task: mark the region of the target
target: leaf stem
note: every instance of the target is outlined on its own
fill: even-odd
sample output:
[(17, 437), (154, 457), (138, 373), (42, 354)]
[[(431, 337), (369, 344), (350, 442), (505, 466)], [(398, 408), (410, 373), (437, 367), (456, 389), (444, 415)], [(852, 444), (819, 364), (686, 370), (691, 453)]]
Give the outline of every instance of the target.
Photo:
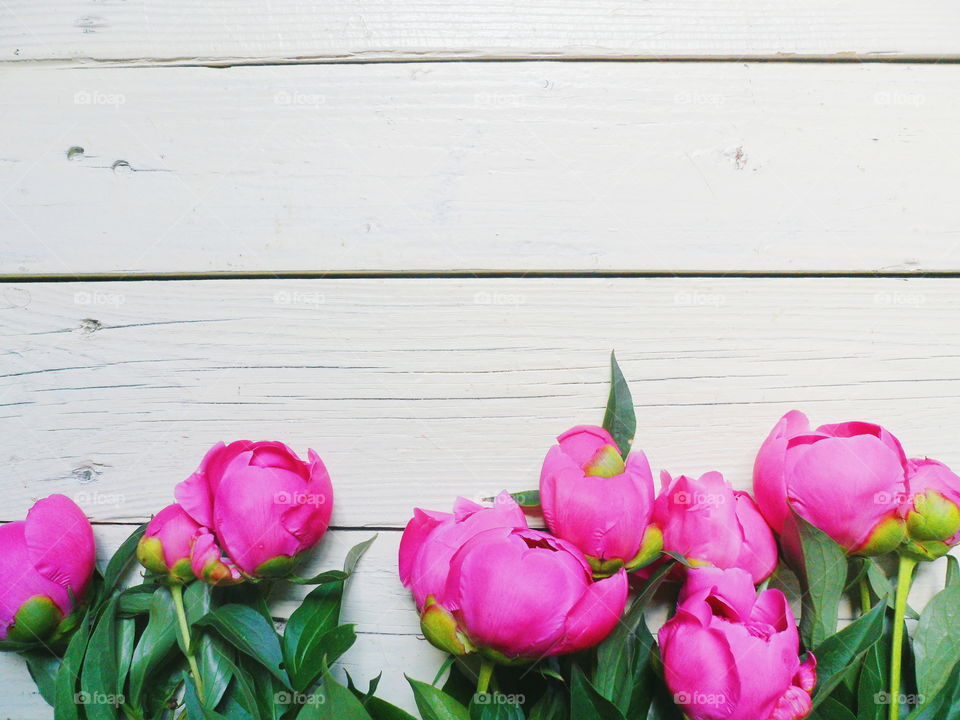
[(859, 583), (861, 614), (866, 614), (872, 608), (872, 604), (868, 578), (865, 574), (860, 577)]
[(494, 668), (494, 663), (484, 658), (481, 663), (477, 686), (477, 694), (484, 694), (487, 692), (492, 676)]
[(893, 622), (893, 632), (890, 667), (890, 695), (889, 720), (899, 720), (900, 710), (901, 670), (904, 618), (913, 571), (918, 561), (900, 554), (899, 560), (898, 573)]
[(169, 588), (173, 599), (178, 619), (178, 624), (185, 655), (189, 665), (191, 673), (195, 683), (199, 701), (204, 702), (204, 693), (200, 674), (190, 641), (190, 631), (183, 600), (182, 586), (178, 584), (171, 584)]

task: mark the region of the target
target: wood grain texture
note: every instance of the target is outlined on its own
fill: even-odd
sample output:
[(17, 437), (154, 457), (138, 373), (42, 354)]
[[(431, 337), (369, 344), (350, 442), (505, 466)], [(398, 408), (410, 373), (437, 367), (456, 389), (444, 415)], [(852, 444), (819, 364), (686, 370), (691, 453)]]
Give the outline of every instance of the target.
[(118, 283), (41, 283), (0, 286), (0, 330), (4, 338), (0, 377), (1, 431), (18, 442), (5, 445), (2, 521), (21, 516), (37, 497), (58, 491), (73, 496), (98, 521), (138, 522), (172, 500), (172, 485), (191, 474), (207, 448), (218, 440), (282, 438), (302, 454), (311, 446), (326, 460), (336, 487), (335, 526), (403, 527), (412, 506), (447, 507), (456, 494), (482, 498), (500, 490), (536, 487), (541, 459), (557, 434), (574, 424), (600, 421), (607, 393), (609, 349), (615, 347), (638, 404), (638, 446), (647, 450), (653, 466), (690, 474), (718, 468), (739, 487), (748, 487), (754, 453), (774, 422), (788, 409), (799, 406), (821, 422), (865, 417), (889, 425), (910, 451), (960, 466), (953, 423), (960, 386), (960, 302), (954, 281), (943, 279), (687, 279), (632, 279), (153, 281)]
[(487, 271), (818, 272), (960, 271), (960, 213), (950, 181), (960, 158), (960, 86), (954, 66), (595, 63), (441, 63), (230, 68), (44, 69), (20, 67), (1, 69), (0, 128), (11, 141), (0, 152), (0, 274)]
[(133, 3), (60, 0), (39, 5), (28, 0), (8, 0), (3, 6), (0, 28), (0, 59), (41, 59), (167, 63), (298, 62), (424, 59), (581, 58), (687, 58), (800, 57), (827, 58), (956, 57), (960, 52), (960, 9), (950, 0), (933, 0), (907, 5), (889, 0), (852, 0), (841, 4), (818, 0), (794, 4), (780, 0), (733, 0), (721, 4), (700, 0), (659, 0), (633, 4), (608, 0), (535, 0), (521, 4), (482, 0), (454, 4), (435, 1), (369, 0), (313, 3), (302, 0), (272, 0), (269, 4), (247, 0), (213, 0), (181, 9), (156, 0)]

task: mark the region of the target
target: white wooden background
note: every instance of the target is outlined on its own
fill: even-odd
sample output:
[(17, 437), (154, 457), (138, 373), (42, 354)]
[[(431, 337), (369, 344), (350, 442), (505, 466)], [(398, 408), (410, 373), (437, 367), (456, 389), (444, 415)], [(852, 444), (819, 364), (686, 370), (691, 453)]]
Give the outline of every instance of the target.
[[(960, 7), (952, 0), (846, 2), (538, 0), (529, 3), (374, 0), (351, 2), (212, 0), (183, 7), (149, 0), (5, 0), (0, 7), (0, 425), (5, 443), (0, 521), (18, 520), (37, 498), (59, 491), (74, 497), (94, 521), (102, 557), (162, 505), (216, 440), (281, 438), (302, 452), (312, 446), (327, 460), (337, 489), (334, 524), (312, 564), (334, 567), (353, 543), (380, 532), (352, 585), (344, 614), (362, 633), (344, 665), (364, 680), (384, 669), (384, 695), (411, 708), (402, 672), (431, 680), (440, 658), (419, 636), (416, 615), (395, 574), (399, 532), (415, 505), (446, 509), (458, 493), (475, 498), (535, 486), (540, 462), (554, 435), (573, 424), (599, 421), (607, 390), (607, 351), (615, 347), (639, 405), (638, 440), (656, 466), (690, 474), (717, 468), (746, 489), (756, 448), (780, 414), (797, 406), (818, 422), (864, 417), (888, 424), (910, 450), (960, 466), (956, 416), (960, 401), (960, 207), (955, 201), (960, 149)], [(17, 659), (0, 656), (0, 717), (30, 720), (52, 717)], [(924, 570), (912, 600), (921, 605), (940, 583), (943, 561)], [(298, 597), (292, 590), (276, 604), (282, 619)]]

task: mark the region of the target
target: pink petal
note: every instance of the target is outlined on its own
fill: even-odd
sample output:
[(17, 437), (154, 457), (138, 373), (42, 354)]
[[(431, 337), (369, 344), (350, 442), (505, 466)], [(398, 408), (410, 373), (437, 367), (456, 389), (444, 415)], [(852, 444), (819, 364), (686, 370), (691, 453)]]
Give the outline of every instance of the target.
[(688, 615), (680, 612), (660, 629), (658, 637), (666, 682), (675, 702), (682, 707), (687, 715), (698, 720), (727, 720), (733, 716), (740, 699), (740, 680), (736, 660), (723, 634), (715, 629), (703, 627)]
[(788, 441), (797, 435), (809, 434), (810, 430), (809, 421), (803, 413), (794, 410), (787, 413), (775, 426), (759, 450), (754, 467), (753, 475), (754, 493), (759, 507), (766, 520), (777, 533), (781, 532), (784, 520), (790, 512), (786, 501), (785, 468), (785, 455)]
[(621, 450), (607, 430), (597, 426), (583, 425), (571, 428), (557, 438), (561, 450), (579, 466), (584, 467), (604, 445), (612, 445), (619, 451)]
[(862, 544), (880, 521), (898, 508), (905, 491), (903, 466), (890, 447), (871, 435), (858, 435), (850, 438), (830, 438), (789, 449), (786, 470), (788, 499), (799, 515), (829, 535), (847, 550), (854, 550)]
[(83, 511), (71, 500), (63, 495), (53, 495), (39, 501), (28, 511), (24, 528), (24, 535), (31, 559), (37, 571), (49, 580), (71, 590), (77, 599), (83, 596), (95, 566), (95, 543), (91, 525)]
[(34, 568), (32, 554), (27, 546), (24, 520), (0, 525), (0, 577), (5, 579), (0, 591), (0, 640), (6, 639), (8, 629), (21, 605), (30, 598), (37, 595), (49, 597), (66, 616), (73, 609), (69, 594), (65, 587), (44, 577)]
[(752, 498), (744, 492), (735, 492), (736, 514), (741, 531), (742, 541), (739, 554), (733, 566), (747, 570), (751, 574), (754, 584), (758, 584), (774, 573), (778, 562), (778, 550), (773, 534)]
[(567, 615), (562, 640), (558, 646), (550, 651), (551, 655), (573, 652), (592, 647), (607, 637), (621, 619), (625, 608), (628, 589), (627, 573), (621, 569), (618, 573), (608, 578), (591, 583), (579, 601)]

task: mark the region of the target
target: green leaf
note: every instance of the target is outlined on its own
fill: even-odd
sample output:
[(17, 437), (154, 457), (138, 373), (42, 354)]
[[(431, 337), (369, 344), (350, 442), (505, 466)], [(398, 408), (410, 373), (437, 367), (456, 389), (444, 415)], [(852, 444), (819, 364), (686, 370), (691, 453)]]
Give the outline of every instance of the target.
[(809, 716), (809, 720), (858, 720), (852, 711), (839, 701), (831, 697), (827, 697), (819, 707)]
[(593, 684), (602, 697), (613, 702), (622, 713), (641, 716), (650, 701), (647, 685), (648, 675), (647, 671), (653, 639), (645, 621), (645, 612), (655, 593), (674, 566), (673, 562), (666, 562), (653, 574), (638, 597), (633, 601), (621, 620), (612, 632), (597, 648), (597, 666)]
[[(191, 638), (191, 645), (195, 645), (195, 653), (204, 690), (204, 704), (208, 707), (215, 707), (227, 689), (231, 676), (228, 666), (222, 661), (224, 655), (229, 655), (231, 647), (219, 637), (208, 633), (202, 633), (197, 637)], [(188, 585), (184, 593), (184, 603), (188, 622), (191, 626), (213, 609), (213, 586), (199, 581)]]
[(597, 690), (589, 681), (579, 667), (574, 665), (571, 680), (571, 717), (580, 720), (625, 720), (624, 715), (613, 703), (601, 696)]
[(184, 683), (185, 687), (184, 698), (187, 720), (231, 720), (223, 715), (203, 705), (199, 699), (194, 682), (188, 673), (184, 673)]
[(413, 690), (414, 698), (423, 720), (470, 720), (468, 711), (465, 707), (441, 690), (428, 684), (406, 677)]
[(134, 616), (149, 613), (150, 607), (152, 602), (153, 594), (158, 585), (153, 583), (147, 583), (128, 588), (121, 593), (117, 611), (120, 616)]
[[(529, 720), (564, 720), (569, 717), (569, 702), (563, 688), (556, 684), (549, 684), (543, 695), (529, 711)], [(637, 715), (636, 717), (641, 718), (645, 715)]]
[(878, 602), (870, 611), (839, 632), (829, 637), (813, 651), (817, 661), (818, 684), (813, 697), (814, 707), (824, 701), (831, 692), (843, 679), (845, 673), (852, 667), (859, 664), (869, 648), (882, 637), (885, 606)]
[(348, 575), (353, 573), (359, 561), (369, 548), (373, 544), (379, 535), (375, 534), (365, 541), (359, 543), (349, 550), (345, 558), (343, 569)]
[[(894, 609), (895, 594), (893, 586), (889, 579), (879, 564), (877, 558), (864, 558), (867, 568), (866, 572), (870, 587), (873, 591), (880, 599), (885, 601), (890, 609)], [(905, 617), (915, 620), (919, 619), (920, 615), (911, 606), (907, 605), (905, 612)]]
[(54, 706), (56, 699), (56, 679), (61, 663), (61, 659), (47, 649), (40, 649), (20, 654), (26, 663), (31, 677), (36, 685), (41, 696), (49, 705)]
[(319, 585), (345, 581), (350, 575), (342, 570), (328, 570), (307, 578), (296, 576), (290, 576), (286, 578), (287, 581), (295, 584), (306, 585)]
[(960, 659), (960, 584), (951, 584), (935, 595), (928, 603), (921, 616), (915, 632), (913, 646), (916, 659), (918, 693), (928, 698), (936, 696), (944, 686), (951, 672)]
[(373, 720), (417, 720), (413, 716), (401, 709), (379, 698), (371, 697), (363, 705)]
[(297, 715), (297, 720), (372, 720), (370, 714), (365, 710), (363, 705), (349, 689), (335, 681), (331, 675), (328, 667), (324, 664), (321, 691), (308, 695), (308, 701)]
[(855, 720), (882, 720), (889, 709), (878, 700), (878, 696), (883, 693), (886, 686), (886, 674), (888, 657), (884, 650), (884, 642), (876, 642), (867, 652), (863, 659), (863, 666), (860, 672), (857, 688), (857, 703), (858, 713)]
[(295, 689), (301, 690), (310, 684), (317, 676), (321, 670), (322, 653), (317, 652), (323, 637), (328, 633), (338, 627), (344, 584), (342, 580), (317, 586), (305, 597), (300, 606), (291, 615), (284, 629), (283, 650), (286, 667)]
[(950, 555), (946, 555), (947, 563), (945, 585), (948, 586), (956, 584), (960, 581), (960, 562), (956, 556)]
[(74, 702), (77, 691), (77, 682), (79, 678), (90, 635), (90, 626), (88, 622), (83, 621), (69, 642), (56, 677), (55, 690), (54, 716), (55, 720), (79, 720), (80, 716), (79, 706)]
[(468, 712), (471, 720), (526, 720), (521, 706), (509, 696), (498, 693), (475, 694), (470, 704)]
[(107, 604), (91, 636), (81, 672), (81, 689), (84, 708), (88, 720), (114, 720), (117, 716), (117, 707), (119, 703), (119, 693), (117, 643), (118, 636), (116, 610), (119, 594), (114, 594)]
[(157, 669), (176, 643), (177, 621), (174, 603), (168, 588), (157, 586), (151, 598), (148, 621), (134, 650), (129, 675), (129, 691), (131, 704), (135, 707), (139, 706), (141, 695), (146, 682), (153, 671)]
[(131, 663), (136, 633), (136, 624), (133, 618), (118, 617), (117, 622), (116, 648), (117, 662), (117, 687), (119, 691), (123, 689)]
[(622, 457), (626, 458), (631, 448), (636, 430), (636, 420), (632, 397), (627, 383), (616, 360), (615, 353), (611, 351), (611, 386), (602, 427), (609, 432), (621, 450)]
[(290, 687), (290, 680), (281, 666), (283, 661), (277, 634), (271, 624), (257, 611), (244, 605), (228, 604), (214, 610), (195, 622), (196, 626), (209, 627), (215, 630), (229, 643), (256, 661), (266, 669), (285, 686)]
[(258, 701), (255, 685), (247, 672), (232, 662), (232, 661), (225, 653), (220, 660), (226, 669), (226, 674), (230, 679), (231, 687), (235, 689), (236, 702), (253, 718), (257, 718), (261, 710)]
[(923, 698), (924, 702), (909, 715), (906, 720), (960, 720), (960, 663), (954, 667), (942, 689), (936, 696)]
[(102, 593), (104, 597), (109, 597), (117, 587), (129, 563), (135, 554), (137, 545), (146, 528), (145, 523), (134, 530), (128, 538), (123, 542), (110, 559), (104, 572), (104, 576)]
[(847, 575), (847, 558), (841, 547), (828, 536), (799, 516), (794, 514), (802, 546), (804, 568), (800, 574), (801, 587), (803, 591), (800, 633), (806, 647), (815, 649), (828, 637), (836, 633), (839, 605)]

